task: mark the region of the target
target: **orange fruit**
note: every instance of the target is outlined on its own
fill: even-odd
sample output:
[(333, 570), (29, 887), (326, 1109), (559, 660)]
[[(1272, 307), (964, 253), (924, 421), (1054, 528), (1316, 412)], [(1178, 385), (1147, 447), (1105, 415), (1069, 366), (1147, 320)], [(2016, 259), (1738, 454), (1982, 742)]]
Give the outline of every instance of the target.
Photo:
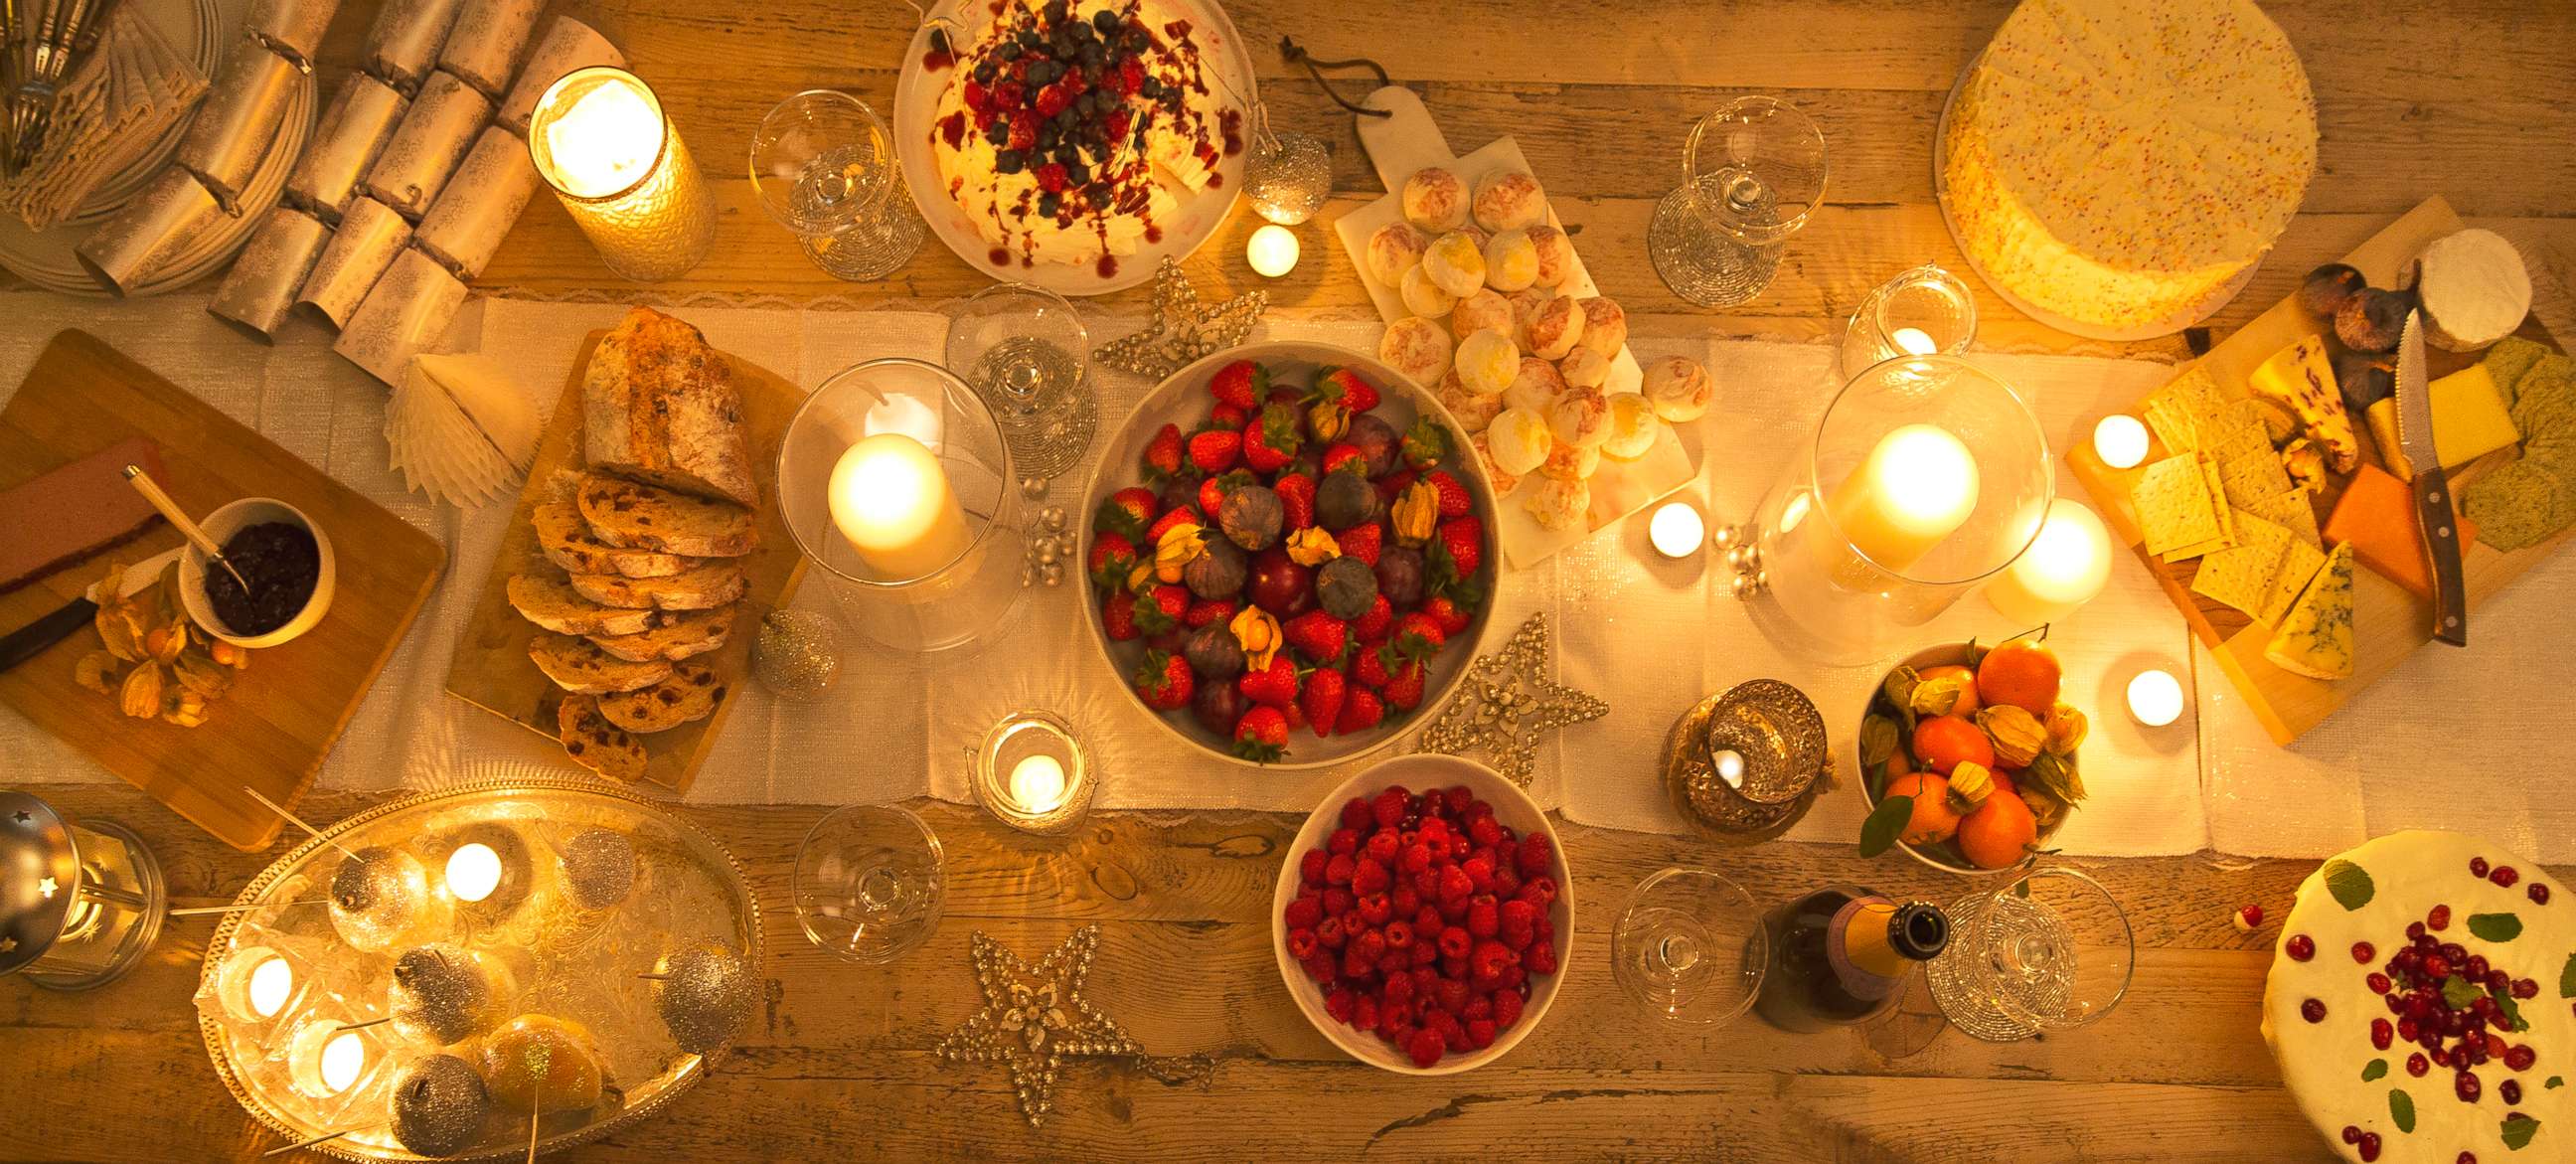
[(1990, 649), (1977, 670), (1977, 687), (1987, 706), (2016, 705), (2043, 719), (2058, 701), (2063, 669), (2053, 651), (2044, 644), (2018, 638)]
[(1981, 706), (1975, 675), (1968, 667), (1957, 665), (1947, 665), (1927, 668), (1918, 673), (1921, 680), (1929, 680), (1954, 676), (1966, 680), (1966, 685), (1958, 702), (1952, 709), (1952, 714), (1967, 716), (1973, 715)]
[(1924, 767), (1946, 776), (1962, 761), (1971, 761), (1991, 767), (1994, 762), (1992, 745), (1985, 733), (1972, 721), (1959, 714), (1923, 718), (1918, 724), (1912, 738), (1912, 750)]
[(2008, 868), (2022, 861), (2037, 838), (2037, 821), (2025, 803), (2016, 795), (2006, 794), (1989, 795), (1983, 806), (1960, 822), (1956, 837), (1963, 854), (1978, 868), (1991, 870)]
[(1913, 798), (1912, 814), (1899, 836), (1903, 842), (1915, 845), (1933, 844), (1953, 837), (1959, 826), (1961, 817), (1949, 807), (1949, 783), (1938, 774), (1914, 773), (1893, 778), (1887, 785), (1886, 796), (1908, 796)]

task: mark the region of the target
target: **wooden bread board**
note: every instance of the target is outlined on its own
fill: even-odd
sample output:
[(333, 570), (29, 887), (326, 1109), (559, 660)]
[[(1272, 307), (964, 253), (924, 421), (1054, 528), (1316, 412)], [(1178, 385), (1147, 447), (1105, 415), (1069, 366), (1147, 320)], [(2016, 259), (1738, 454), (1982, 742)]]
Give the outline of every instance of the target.
[[(1462, 158), (1454, 155), (1417, 94), (1399, 85), (1378, 89), (1364, 104), (1392, 112), (1389, 117), (1355, 117), (1362, 142), (1388, 194), (1341, 217), (1334, 228), (1383, 319), (1390, 323), (1411, 316), (1397, 290), (1367, 276), (1368, 240), (1380, 227), (1403, 220), (1401, 189), (1408, 178), (1422, 168), (1439, 165), (1453, 170), (1472, 193), (1478, 178), (1495, 171), (1517, 170), (1535, 175), (1515, 139), (1506, 136)], [(1590, 482), (1590, 509), (1580, 527), (1555, 531), (1539, 526), (1516, 497), (1535, 487), (1536, 473), (1528, 475), (1512, 494), (1499, 494), (1495, 518), (1504, 555), (1512, 569), (1527, 569), (1691, 482), (1692, 460), (1673, 425), (1664, 425), (1648, 454), (1631, 464), (1604, 459)], [(1643, 372), (1631, 350), (1623, 346), (1613, 361), (1602, 391), (1609, 394), (1638, 391)], [(1577, 250), (1574, 267), (1558, 291), (1587, 298), (1601, 294)], [(1564, 230), (1551, 199), (1546, 221)], [(1437, 398), (1437, 385), (1422, 385), (1425, 398)]]
[[(562, 573), (542, 555), (531, 518), (534, 508), (552, 497), (551, 481), (559, 470), (579, 473), (583, 465), (583, 380), (604, 331), (588, 334), (534, 455), (533, 465), (475, 607), (457, 642), (447, 681), (448, 692), (552, 740), (557, 738), (556, 710), (563, 694), (532, 662), (527, 649), (541, 632), (519, 615), (506, 599), (507, 578), (518, 572)], [(726, 353), (742, 403), (749, 460), (764, 501), (755, 514), (760, 546), (741, 560), (748, 580), (725, 645), (694, 660), (712, 668), (728, 688), (709, 716), (663, 732), (640, 736), (650, 754), (643, 780), (685, 793), (749, 676), (748, 658), (760, 616), (787, 603), (803, 573), (804, 561), (788, 531), (777, 502), (774, 472), (781, 439), (805, 394), (775, 373)]]
[[(2129, 497), (2144, 469), (2170, 453), (2152, 436), (2150, 455), (2136, 467), (2121, 471), (2101, 461), (2088, 438), (2077, 443), (2066, 460), (2116, 535), (2138, 553), (2276, 744), (2288, 745), (2431, 639), (2432, 604), (2364, 566), (2355, 569), (2355, 657), (2352, 677), (2329, 682), (2286, 671), (2263, 658), (2273, 628), (2191, 591), (2199, 560), (2167, 563), (2145, 551), (2143, 531)], [(2208, 370), (2223, 390), (2240, 395), (2252, 370), (2304, 335), (2327, 333), (2331, 325), (2308, 316), (2292, 296), (2252, 321), (2193, 363)], [(2376, 287), (2394, 287), (2402, 269), (2432, 241), (2462, 229), (2463, 223), (2438, 195), (2401, 217), (2344, 258)], [(2508, 554), (2476, 541), (2467, 542), (2462, 563), (2471, 610), (2576, 535), (2573, 527), (2543, 542)], [(2518, 455), (2510, 448), (2485, 455), (2448, 475), (2455, 490)], [(2428, 374), (2435, 379), (2476, 362), (2484, 353), (2452, 353), (2427, 345)], [(2382, 464), (2368, 425), (2357, 415), (2353, 422), (2366, 461)], [(2340, 480), (2316, 501), (2320, 527), (2341, 493)], [(2522, 335), (2556, 346), (2534, 321), (2526, 319)], [(2470, 650), (2479, 646), (2475, 616), (2470, 619)]]
[[(336, 548), (335, 598), (315, 628), (283, 645), (258, 651), (194, 729), (123, 716), (112, 699), (74, 683), (74, 664), (100, 645), (95, 630), (82, 629), (0, 677), (0, 700), (229, 845), (249, 852), (268, 848), (284, 822), (243, 792), (245, 786), (290, 807), (307, 791), (329, 752), (418, 613), (447, 563), (438, 541), (83, 331), (69, 330), (54, 336), (0, 416), (0, 487), (12, 486), (132, 435), (158, 443), (165, 466), (160, 482), (180, 507), (199, 516), (240, 497), (265, 496), (285, 501), (308, 513)], [(165, 522), (139, 538), (0, 597), (0, 627), (19, 627), (81, 595), (110, 559), (128, 565), (183, 541)]]

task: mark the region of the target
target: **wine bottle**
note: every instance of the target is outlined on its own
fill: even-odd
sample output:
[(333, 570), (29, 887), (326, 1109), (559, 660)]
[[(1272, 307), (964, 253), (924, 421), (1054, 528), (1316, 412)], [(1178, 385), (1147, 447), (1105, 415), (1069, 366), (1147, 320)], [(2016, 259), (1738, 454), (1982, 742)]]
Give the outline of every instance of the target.
[(1812, 892), (1774, 911), (1765, 921), (1773, 955), (1756, 1001), (1756, 1011), (1767, 1021), (1783, 1029), (1802, 1032), (1867, 1021), (1895, 1006), (1915, 965), (1939, 955), (1949, 936), (1949, 921), (1939, 906), (1924, 902), (1899, 903), (1857, 886), (1832, 886)]

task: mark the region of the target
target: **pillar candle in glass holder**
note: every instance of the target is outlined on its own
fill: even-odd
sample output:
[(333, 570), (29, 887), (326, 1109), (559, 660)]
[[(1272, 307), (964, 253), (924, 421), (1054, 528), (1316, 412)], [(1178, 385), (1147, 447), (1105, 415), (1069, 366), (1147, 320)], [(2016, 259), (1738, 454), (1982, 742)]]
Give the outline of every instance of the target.
[(528, 121), (528, 146), (537, 171), (588, 236), (612, 272), (631, 281), (649, 282), (675, 278), (697, 265), (713, 243), (715, 220), (711, 193), (652, 90), (632, 74), (613, 67), (591, 67), (564, 75), (540, 97)]
[(1904, 571), (1965, 522), (1976, 506), (1980, 486), (1977, 460), (1955, 436), (1936, 426), (1917, 424), (1897, 428), (1882, 439), (1865, 461), (1832, 492), (1828, 507), (1836, 526), (1853, 547), (1885, 571)]
[(907, 581), (929, 577), (958, 559), (972, 541), (959, 502), (937, 458), (918, 439), (901, 433), (881, 432), (859, 440), (843, 453), (830, 478), (829, 502), (835, 525), (865, 562), (887, 581)]
[(2103, 523), (2089, 507), (2068, 498), (2054, 501), (2043, 524), (2026, 551), (1986, 588), (1987, 597), (1994, 607), (2019, 627), (2035, 626), (2063, 618), (2098, 595), (2107, 580), (2111, 562), (2111, 543)]

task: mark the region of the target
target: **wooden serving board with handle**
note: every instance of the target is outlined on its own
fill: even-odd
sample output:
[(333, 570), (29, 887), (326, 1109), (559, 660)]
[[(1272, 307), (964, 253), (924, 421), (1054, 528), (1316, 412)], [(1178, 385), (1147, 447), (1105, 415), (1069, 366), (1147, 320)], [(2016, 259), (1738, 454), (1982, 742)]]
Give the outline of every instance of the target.
[[(0, 700), (231, 846), (250, 852), (268, 848), (284, 822), (242, 791), (246, 787), (290, 807), (307, 791), (337, 739), (418, 613), (447, 562), (438, 541), (83, 331), (69, 330), (54, 336), (0, 416), (0, 487), (12, 486), (128, 437), (141, 435), (158, 443), (165, 466), (160, 482), (181, 508), (199, 516), (238, 498), (260, 496), (283, 500), (306, 512), (334, 544), (336, 592), (328, 613), (312, 630), (283, 645), (258, 651), (194, 729), (122, 715), (114, 699), (80, 686), (72, 679), (76, 661), (101, 646), (94, 630), (79, 631), (0, 677)], [(0, 627), (17, 628), (81, 595), (109, 560), (130, 564), (183, 541), (165, 522), (134, 541), (0, 597)]]
[[(2169, 563), (2147, 552), (2130, 493), (2146, 467), (2170, 454), (2153, 437), (2151, 452), (2135, 469), (2111, 468), (2084, 439), (2066, 456), (2069, 468), (2090, 494), (2109, 527), (2140, 556), (2276, 744), (2289, 745), (2432, 638), (2432, 604), (2366, 567), (2355, 566), (2355, 673), (2343, 680), (2319, 680), (2284, 670), (2263, 657), (2273, 628), (2190, 590), (2200, 561)], [(2308, 315), (2292, 296), (2249, 323), (2197, 360), (2229, 394), (2245, 395), (2248, 375), (2269, 357), (2306, 335), (2327, 333), (2331, 325)], [(2343, 261), (2362, 271), (2371, 286), (2389, 288), (2426, 245), (2464, 227), (2445, 200), (2436, 196), (2419, 205), (2354, 250)], [(2545, 541), (2508, 554), (2474, 540), (2466, 544), (2462, 562), (2471, 610), (2469, 649), (2478, 649), (2476, 606), (2576, 536), (2575, 526)], [(2485, 455), (2449, 475), (2455, 490), (2518, 455), (2510, 448)], [(2435, 379), (2476, 362), (2484, 353), (2459, 354), (2427, 346), (2429, 376)], [(2353, 423), (2366, 460), (2383, 465), (2368, 425), (2356, 415)], [(2316, 501), (2320, 527), (2341, 493), (2339, 479)], [(2522, 335), (2557, 346), (2534, 321), (2526, 318)]]
[[(583, 469), (583, 377), (605, 331), (588, 334), (534, 456), (533, 465), (475, 607), (456, 644), (446, 685), (448, 692), (551, 739), (557, 738), (556, 712), (563, 694), (532, 662), (527, 649), (541, 632), (517, 613), (507, 600), (506, 580), (518, 572), (562, 573), (543, 557), (531, 518), (534, 508), (553, 497), (552, 481), (560, 470), (577, 474)], [(775, 466), (783, 435), (806, 394), (777, 374), (726, 353), (741, 399), (750, 463), (764, 499), (755, 516), (760, 545), (742, 560), (748, 579), (726, 644), (695, 659), (712, 668), (728, 688), (709, 716), (663, 732), (640, 736), (650, 754), (643, 779), (683, 794), (695, 777), (749, 674), (748, 658), (761, 616), (786, 604), (802, 576), (804, 560), (786, 527), (776, 495)]]

